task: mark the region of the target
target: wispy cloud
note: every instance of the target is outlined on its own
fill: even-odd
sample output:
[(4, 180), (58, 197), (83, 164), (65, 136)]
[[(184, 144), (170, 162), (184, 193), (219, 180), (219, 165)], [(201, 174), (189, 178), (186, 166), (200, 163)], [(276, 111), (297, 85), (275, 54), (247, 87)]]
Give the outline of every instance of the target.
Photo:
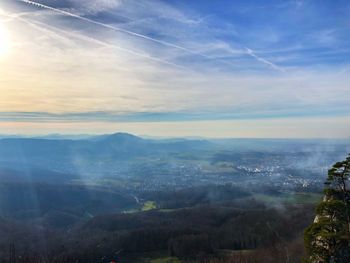
[[(0, 61), (0, 81), (1, 85), (0, 116), (1, 121), (57, 122), (62, 121), (73, 122), (86, 121), (123, 122), (192, 121), (264, 118), (290, 118), (294, 116), (340, 116), (348, 114), (350, 102), (349, 85), (350, 78), (348, 67), (350, 38), (344, 33), (348, 20), (337, 4), (313, 5), (307, 0), (299, 8), (293, 1), (281, 6), (269, 1), (258, 7), (242, 1), (213, 3), (209, 1), (204, 3), (190, 2), (182, 3), (163, 1), (102, 1), (91, 0), (84, 2), (77, 0), (54, 1), (4, 0), (0, 5), (0, 20), (11, 34), (12, 44), (11, 54)], [(323, 18), (330, 9), (339, 14), (337, 19), (325, 22)]]
[(73, 122), (77, 123), (82, 122), (116, 122), (120, 123), (129, 122), (163, 122), (204, 121), (227, 120), (251, 120), (283, 118), (310, 117), (316, 118), (334, 116), (336, 117), (349, 116), (343, 112), (350, 110), (350, 107), (338, 107), (336, 106), (331, 109), (325, 109), (321, 107), (314, 108), (305, 114), (307, 107), (301, 108), (296, 108), (292, 110), (287, 110), (282, 108), (278, 108), (274, 110), (268, 110), (262, 111), (253, 109), (248, 112), (239, 108), (223, 111), (188, 111), (168, 112), (164, 111), (158, 112), (115, 112), (111, 111), (83, 112), (69, 112), (61, 113), (39, 112), (0, 112), (0, 121), (37, 122)]
[(132, 36), (137, 37), (163, 45), (173, 48), (174, 48), (196, 55), (204, 56), (206, 58), (210, 58), (202, 54), (198, 53), (198, 52), (179, 45), (169, 42), (158, 39), (142, 34), (128, 30), (118, 27), (103, 23), (100, 22), (89, 18), (66, 11), (46, 5), (32, 1), (26, 0), (17, 0), (25, 3), (30, 4), (35, 6), (53, 11), (63, 15), (79, 19), (86, 22), (90, 23), (109, 29), (131, 35)]
[(342, 75), (347, 73), (350, 72), (350, 64), (347, 65), (340, 70), (335, 74), (339, 75)]

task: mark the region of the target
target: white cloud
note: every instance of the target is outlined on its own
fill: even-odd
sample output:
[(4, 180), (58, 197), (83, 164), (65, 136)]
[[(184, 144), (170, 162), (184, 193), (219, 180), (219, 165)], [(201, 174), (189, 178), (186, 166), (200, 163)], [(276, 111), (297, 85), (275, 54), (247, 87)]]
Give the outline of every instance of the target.
[[(0, 112), (46, 112), (51, 113), (78, 112), (183, 112), (203, 114), (223, 113), (229, 115), (256, 116), (321, 115), (325, 113), (343, 114), (349, 109), (350, 101), (349, 87), (350, 77), (346, 69), (337, 74), (337, 69), (327, 66), (310, 69), (301, 66), (285, 68), (275, 64), (275, 60), (271, 60), (271, 54), (257, 51), (223, 39), (217, 38), (211, 29), (207, 27), (206, 22), (193, 23), (199, 16), (190, 16), (164, 3), (158, 9), (153, 7), (158, 2), (141, 2), (134, 5), (129, 2), (108, 1), (99, 7), (95, 6), (98, 1), (90, 1), (87, 5), (94, 13), (110, 10), (122, 13), (135, 23), (130, 23), (100, 26), (85, 19), (67, 21), (62, 17), (50, 12), (41, 11), (18, 13), (13, 16), (7, 12), (13, 18), (4, 22), (11, 31), (15, 51), (8, 60), (0, 61), (0, 79), (1, 87)], [(146, 34), (153, 29), (155, 36), (151, 38)], [(126, 31), (138, 33), (147, 37), (140, 37)], [(144, 26), (139, 25), (143, 19), (148, 19)], [(125, 31), (111, 30), (116, 27), (121, 27)], [(166, 28), (169, 23), (175, 27), (170, 30)], [(159, 18), (165, 25), (157, 24)]]

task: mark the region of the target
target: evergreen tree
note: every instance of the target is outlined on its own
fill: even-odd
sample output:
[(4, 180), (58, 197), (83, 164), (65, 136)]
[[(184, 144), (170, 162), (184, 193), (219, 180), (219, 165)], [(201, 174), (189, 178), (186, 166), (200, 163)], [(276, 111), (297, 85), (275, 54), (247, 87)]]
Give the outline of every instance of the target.
[(322, 202), (317, 207), (317, 214), (314, 221), (305, 231), (304, 240), (305, 238), (305, 245), (308, 255), (306, 262), (317, 263), (343, 263), (350, 262), (350, 194), (349, 187), (350, 165), (350, 155), (344, 161), (336, 163), (328, 172), (328, 177), (325, 183), (325, 195)]

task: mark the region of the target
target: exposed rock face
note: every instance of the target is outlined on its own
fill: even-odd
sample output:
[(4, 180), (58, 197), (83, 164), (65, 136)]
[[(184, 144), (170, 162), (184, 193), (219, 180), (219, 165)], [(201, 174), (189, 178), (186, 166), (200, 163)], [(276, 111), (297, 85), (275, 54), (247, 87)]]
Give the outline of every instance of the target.
[(323, 199), (317, 207), (317, 213), (313, 223), (305, 231), (305, 244), (308, 255), (306, 262), (317, 263), (343, 263), (350, 262), (350, 192), (348, 189), (350, 169), (350, 156), (345, 161), (337, 163), (328, 171), (328, 177), (326, 182), (325, 195)]

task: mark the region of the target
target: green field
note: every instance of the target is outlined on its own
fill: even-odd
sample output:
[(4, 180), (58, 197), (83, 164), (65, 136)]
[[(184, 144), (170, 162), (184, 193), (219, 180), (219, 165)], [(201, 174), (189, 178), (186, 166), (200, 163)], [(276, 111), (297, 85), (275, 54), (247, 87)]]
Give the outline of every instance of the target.
[(154, 259), (149, 262), (151, 263), (181, 263), (181, 262), (178, 258), (174, 257), (166, 257), (164, 258)]
[(146, 201), (143, 205), (142, 209), (140, 210), (145, 211), (147, 211), (152, 210), (157, 208), (156, 203), (153, 201)]

